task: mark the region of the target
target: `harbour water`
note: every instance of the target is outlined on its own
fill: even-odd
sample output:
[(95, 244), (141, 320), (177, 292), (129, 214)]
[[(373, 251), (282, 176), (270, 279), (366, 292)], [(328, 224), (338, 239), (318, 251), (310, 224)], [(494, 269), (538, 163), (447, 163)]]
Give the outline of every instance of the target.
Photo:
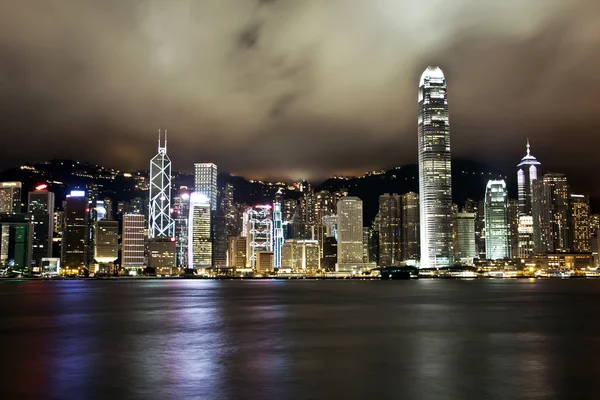
[(302, 281), (296, 280), (227, 281), (195, 280), (141, 280), (0, 282), (0, 399), (130, 399), (451, 399), (600, 399), (600, 280), (523, 280)]

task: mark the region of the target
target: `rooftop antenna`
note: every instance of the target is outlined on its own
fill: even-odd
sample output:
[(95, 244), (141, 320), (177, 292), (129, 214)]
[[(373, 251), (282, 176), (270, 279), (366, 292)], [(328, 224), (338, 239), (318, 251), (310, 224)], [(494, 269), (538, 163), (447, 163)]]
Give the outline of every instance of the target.
[(527, 138), (527, 146), (526, 144), (527, 152), (527, 156), (530, 156), (530, 147), (529, 138)]
[(166, 151), (167, 145), (167, 132), (169, 131), (165, 130), (165, 143), (164, 147)]
[(158, 129), (158, 148), (160, 149), (161, 146), (160, 145), (161, 131), (162, 130)]

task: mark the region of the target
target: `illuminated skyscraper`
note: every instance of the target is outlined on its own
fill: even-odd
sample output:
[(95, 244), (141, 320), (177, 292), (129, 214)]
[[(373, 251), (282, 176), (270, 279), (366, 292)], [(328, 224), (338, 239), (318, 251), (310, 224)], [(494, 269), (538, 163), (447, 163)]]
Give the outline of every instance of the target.
[(572, 246), (572, 251), (577, 252), (591, 252), (591, 240), (592, 234), (590, 220), (590, 211), (589, 196), (574, 194), (570, 194), (570, 226), (573, 245)]
[(190, 197), (189, 193), (182, 193), (182, 194), (173, 198), (173, 217), (175, 225), (176, 251), (177, 257), (176, 264), (178, 268), (187, 268), (189, 264), (188, 261), (188, 239), (189, 201)]
[(338, 258), (336, 270), (341, 271), (345, 269), (345, 265), (356, 265), (363, 264), (363, 201), (356, 197), (344, 197), (339, 200), (337, 204), (337, 214), (338, 220), (337, 224), (338, 246), (337, 245)]
[(188, 260), (190, 269), (205, 268), (212, 266), (212, 262), (213, 244), (211, 228), (211, 207), (209, 198), (204, 193), (198, 192), (192, 192), (190, 196), (189, 225), (188, 248)]
[(144, 268), (145, 264), (145, 253), (146, 239), (144, 231), (145, 229), (145, 218), (143, 214), (138, 214), (128, 213), (123, 215), (122, 226), (122, 249), (121, 264), (126, 269), (131, 269), (140, 270)]
[[(96, 230), (95, 251), (94, 258), (100, 264), (100, 268), (102, 271), (103, 265), (113, 263), (118, 257), (118, 243), (119, 225), (118, 221), (104, 220), (104, 219), (96, 222)], [(109, 269), (103, 272), (110, 272), (110, 267)]]
[(454, 215), (454, 258), (459, 261), (464, 261), (472, 263), (473, 259), (477, 257), (477, 254), (475, 240), (475, 214), (473, 213), (462, 212)]
[(196, 163), (194, 166), (194, 191), (202, 193), (209, 199), (211, 210), (217, 210), (217, 166), (212, 163)]
[(421, 237), (420, 246), (421, 257), (420, 268), (436, 268), (450, 265), (452, 261), (452, 198), (450, 132), (446, 80), (440, 68), (436, 67), (428, 67), (423, 73), (419, 82), (418, 105), (418, 144), (420, 216), (420, 233)]
[(565, 175), (556, 173), (546, 173), (543, 178), (534, 182), (532, 195), (533, 201), (532, 205), (534, 246), (536, 254), (543, 253), (566, 252), (572, 251), (571, 248), (569, 216), (570, 188)]
[(171, 162), (167, 154), (167, 134), (165, 131), (165, 137), (164, 146), (161, 146), (160, 139), (160, 132), (159, 130), (158, 153), (150, 162), (149, 213), (148, 238), (174, 238), (175, 232), (175, 225), (170, 215), (171, 199)]
[(526, 150), (526, 154), (517, 166), (518, 198), (518, 224), (517, 228), (518, 236), (518, 254), (513, 254), (513, 256), (517, 256), (521, 258), (530, 258), (534, 256), (533, 213), (532, 209), (534, 200), (533, 195), (533, 188), (535, 183), (538, 179), (538, 175), (541, 163), (531, 154), (529, 140), (527, 140)]
[(402, 196), (401, 203), (402, 208), (401, 217), (402, 232), (401, 235), (401, 256), (402, 260), (415, 260), (419, 259), (420, 239), (419, 195), (413, 192), (409, 192)]
[(0, 213), (21, 213), (21, 198), (22, 182), (0, 182)]
[(485, 211), (486, 252), (486, 258), (492, 260), (510, 258), (510, 224), (508, 210), (508, 196), (506, 184), (504, 180), (491, 180), (487, 182), (484, 207)]
[(29, 192), (28, 197), (28, 212), (31, 216), (33, 227), (32, 259), (35, 266), (40, 266), (42, 258), (50, 258), (52, 254), (53, 225), (54, 215), (54, 202), (55, 200), (54, 193), (47, 191), (47, 185), (38, 185), (35, 191)]
[(71, 191), (66, 200), (65, 215), (65, 228), (62, 241), (62, 267), (70, 271), (67, 273), (83, 273), (83, 268), (88, 268), (90, 260), (90, 246), (89, 242), (90, 228), (90, 212), (88, 199), (83, 191)]
[(396, 194), (386, 194), (379, 196), (379, 225), (378, 229), (379, 233), (379, 266), (390, 266), (400, 261), (400, 236), (401, 214), (401, 197)]
[(518, 196), (519, 216), (532, 216), (532, 192), (533, 184), (538, 178), (538, 170), (541, 164), (532, 154), (531, 156), (529, 140), (527, 140), (526, 150), (526, 154), (517, 166)]
[[(280, 267), (281, 269), (282, 255), (281, 253), (284, 240), (283, 230), (282, 215), (282, 209), (281, 196), (277, 196), (273, 205), (273, 251), (274, 255), (273, 260), (273, 269), (277, 271)], [(281, 195), (281, 190), (279, 190), (277, 194)]]
[(259, 205), (252, 208), (248, 209), (247, 236), (247, 244), (248, 248), (247, 253), (249, 267), (253, 268), (257, 268), (257, 252), (273, 252), (273, 224), (271, 212), (271, 206), (267, 205)]

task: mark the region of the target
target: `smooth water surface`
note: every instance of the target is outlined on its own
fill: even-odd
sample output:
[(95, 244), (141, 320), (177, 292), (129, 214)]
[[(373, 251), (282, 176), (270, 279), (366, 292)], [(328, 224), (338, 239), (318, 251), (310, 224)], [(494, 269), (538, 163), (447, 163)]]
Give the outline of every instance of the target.
[(515, 280), (317, 281), (110, 280), (106, 281), (52, 281), (0, 282), (0, 398), (109, 399), (185, 399), (559, 399), (600, 398), (600, 280)]

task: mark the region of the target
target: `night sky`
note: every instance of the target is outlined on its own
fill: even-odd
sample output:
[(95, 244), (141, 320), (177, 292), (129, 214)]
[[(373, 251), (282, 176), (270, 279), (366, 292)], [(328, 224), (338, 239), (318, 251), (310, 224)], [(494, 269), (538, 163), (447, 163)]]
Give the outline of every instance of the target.
[(216, 0), (138, 1), (59, 0), (53, 1), (14, 1), (3, 3), (0, 19), (0, 168), (56, 157), (80, 159), (122, 169), (145, 168), (156, 149), (157, 129), (169, 129), (169, 152), (176, 170), (191, 171), (193, 162), (213, 161), (222, 169), (255, 178), (318, 179), (337, 173), (348, 174), (417, 162), (417, 83), (427, 65), (440, 65), (448, 80), (453, 155), (485, 162), (511, 172), (525, 152), (525, 138), (530, 137), (533, 154), (542, 162), (544, 171), (565, 172), (577, 190), (599, 195), (600, 143), (600, 1), (540, 0), (438, 0), (416, 1), (388, 0)]

